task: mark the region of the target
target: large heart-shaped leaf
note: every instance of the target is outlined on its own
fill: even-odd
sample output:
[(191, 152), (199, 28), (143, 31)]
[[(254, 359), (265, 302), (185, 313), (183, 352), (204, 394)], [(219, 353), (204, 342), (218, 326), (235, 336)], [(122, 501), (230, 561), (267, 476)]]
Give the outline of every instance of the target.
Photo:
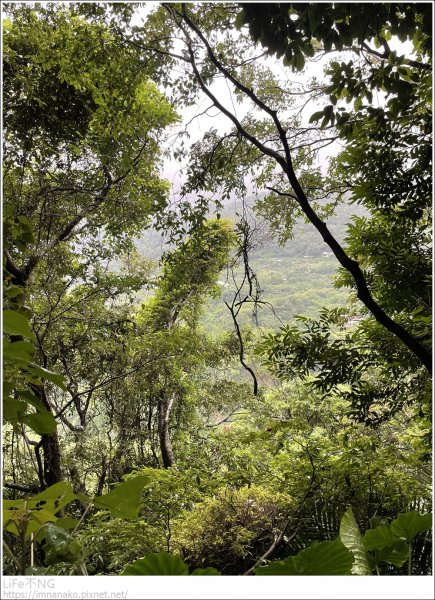
[(352, 552), (346, 548), (340, 539), (336, 539), (338, 540), (315, 543), (300, 552), (296, 556), (280, 561), (275, 561), (264, 567), (259, 567), (255, 568), (255, 575), (350, 575), (354, 559)]
[(356, 522), (351, 507), (343, 515), (340, 526), (339, 535), (342, 542), (352, 553), (355, 559), (351, 569), (353, 575), (371, 575), (372, 572), (369, 563), (368, 558), (358, 526)]
[(165, 552), (151, 554), (128, 565), (125, 568), (121, 575), (148, 575), (172, 575), (185, 576), (189, 574), (187, 565), (184, 562), (180, 556), (170, 554)]
[(398, 539), (391, 531), (391, 526), (379, 526), (373, 529), (367, 530), (363, 538), (364, 547), (368, 550), (380, 550), (389, 547), (394, 546)]
[(131, 478), (117, 486), (107, 494), (94, 499), (94, 504), (96, 507), (109, 510), (112, 516), (127, 519), (137, 519), (142, 491), (149, 478), (144, 475), (139, 475)]
[[(51, 510), (56, 513), (63, 509), (71, 502), (79, 497), (79, 495), (75, 493), (70, 483), (64, 482), (60, 482), (53, 485), (31, 498), (26, 500), (27, 504), (33, 507), (44, 506), (47, 510)], [(80, 500), (86, 501), (87, 499), (80, 494)]]
[(429, 531), (432, 527), (432, 514), (430, 513), (422, 515), (415, 511), (400, 514), (391, 524), (391, 530), (393, 534), (399, 538), (406, 539), (409, 543), (419, 533), (423, 531)]

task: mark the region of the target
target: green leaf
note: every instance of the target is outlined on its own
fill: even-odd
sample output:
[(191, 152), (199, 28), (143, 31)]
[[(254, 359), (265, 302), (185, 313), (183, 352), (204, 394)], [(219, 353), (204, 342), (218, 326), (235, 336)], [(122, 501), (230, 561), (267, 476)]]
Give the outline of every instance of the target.
[[(49, 381), (53, 383), (62, 389), (66, 390), (65, 382), (65, 378), (63, 376), (48, 370), (34, 363), (21, 361), (21, 366), (29, 371), (34, 376), (44, 380)], [(20, 364), (20, 361), (17, 361), (17, 364)]]
[(15, 384), (11, 383), (13, 382), (3, 381), (2, 389), (3, 391), (3, 395), (6, 396), (10, 395), (14, 389), (15, 388)]
[(220, 575), (220, 572), (216, 569), (212, 567), (209, 567), (205, 568), (198, 568), (191, 572), (190, 575), (201, 576), (215, 576)]
[(27, 407), (27, 403), (10, 397), (3, 397), (3, 417), (5, 421), (13, 423), (16, 422), (20, 422), (21, 417), (26, 413)]
[(55, 433), (57, 425), (55, 418), (48, 410), (43, 412), (38, 412), (24, 415), (21, 419), (22, 423), (29, 426), (32, 430), (41, 435), (46, 434)]
[(366, 550), (379, 550), (393, 546), (397, 541), (397, 537), (393, 534), (389, 525), (387, 526), (379, 526), (366, 532), (363, 538), (363, 543)]
[(296, 556), (280, 561), (275, 561), (264, 567), (258, 567), (254, 570), (256, 575), (350, 575), (354, 559), (353, 554), (344, 545), (339, 538), (337, 540), (318, 543), (315, 543), (300, 552)]
[(410, 548), (409, 544), (404, 540), (397, 540), (393, 547), (387, 547), (380, 550), (375, 550), (375, 564), (382, 562), (386, 562), (391, 564), (397, 567), (401, 567), (407, 560), (409, 556)]
[(128, 565), (125, 568), (121, 575), (188, 575), (188, 568), (180, 556), (172, 555), (166, 552), (160, 552), (151, 554)]
[(112, 516), (128, 519), (133, 519), (137, 518), (142, 490), (149, 478), (146, 476), (142, 475), (127, 480), (116, 487), (107, 494), (94, 499), (94, 504), (96, 507), (109, 510)]
[(410, 542), (419, 532), (430, 530), (432, 527), (432, 514), (430, 513), (422, 515), (415, 511), (400, 514), (391, 524), (391, 532), (399, 538), (403, 538)]
[(73, 529), (80, 523), (79, 519), (75, 519), (70, 517), (65, 517), (63, 518), (59, 518), (56, 522), (56, 526), (60, 527), (64, 529)]
[(56, 516), (49, 510), (42, 508), (39, 510), (33, 510), (27, 509), (24, 505), (25, 501), (21, 501), (23, 506), (17, 509), (5, 507), (6, 502), (3, 503), (3, 515), (4, 529), (18, 536), (20, 531), (23, 528), (27, 537), (32, 533), (34, 533), (44, 524), (54, 522), (57, 520)]
[(39, 409), (39, 407), (43, 406), (42, 402), (29, 390), (17, 390), (18, 396), (32, 405)]
[(30, 339), (36, 339), (30, 327), (28, 318), (24, 315), (14, 310), (6, 309), (8, 310), (3, 310), (3, 331), (10, 335), (21, 335), (26, 337)]
[(352, 575), (371, 575), (372, 571), (370, 567), (367, 555), (360, 532), (351, 508), (349, 508), (344, 514), (341, 521), (339, 535), (342, 542), (352, 553), (355, 559), (352, 568)]
[(45, 542), (42, 547), (45, 557), (45, 562), (48, 566), (61, 562), (74, 563), (81, 559), (81, 544), (63, 529), (49, 523), (44, 527), (43, 536), (45, 538)]
[(15, 285), (11, 285), (5, 288), (4, 289), (4, 294), (9, 298), (14, 298), (23, 294), (23, 287)]
[(322, 111), (318, 111), (314, 113), (310, 116), (309, 123), (314, 123), (312, 122), (318, 121), (325, 116), (324, 113), (323, 109)]
[(36, 495), (25, 501), (31, 508), (44, 505), (48, 509), (56, 513), (66, 507), (72, 501), (79, 497), (73, 490), (71, 484), (64, 482), (60, 482), (53, 485)]
[(29, 342), (21, 341), (11, 342), (5, 341), (3, 345), (3, 356), (5, 360), (14, 361), (17, 359), (31, 360), (32, 355), (35, 353), (35, 349), (33, 345)]

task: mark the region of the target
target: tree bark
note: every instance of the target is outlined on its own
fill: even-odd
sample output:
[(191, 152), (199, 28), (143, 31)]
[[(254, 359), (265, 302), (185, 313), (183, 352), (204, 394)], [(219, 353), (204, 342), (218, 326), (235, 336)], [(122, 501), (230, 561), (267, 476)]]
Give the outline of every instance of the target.
[[(42, 448), (43, 457), (42, 472), (39, 474), (41, 485), (44, 489), (62, 481), (61, 455), (58, 435), (56, 430), (54, 433), (46, 434), (42, 434), (40, 443), (38, 444), (38, 448)], [(43, 385), (39, 385), (31, 384), (31, 388), (40, 400), (46, 410), (53, 413), (52, 409), (48, 401), (45, 389)]]
[(175, 462), (169, 432), (169, 423), (170, 413), (175, 400), (175, 396), (172, 396), (168, 399), (161, 399), (158, 403), (158, 431), (160, 447), (164, 469), (173, 466)]

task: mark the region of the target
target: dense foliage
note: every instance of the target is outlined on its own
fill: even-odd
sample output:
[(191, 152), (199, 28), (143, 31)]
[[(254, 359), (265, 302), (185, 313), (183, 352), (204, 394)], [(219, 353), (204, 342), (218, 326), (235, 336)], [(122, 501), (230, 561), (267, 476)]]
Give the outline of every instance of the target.
[[(4, 23), (4, 177), (4, 355), (4, 541), (6, 574), (159, 575), (428, 575), (431, 571), (431, 26), (427, 4), (269, 3), (163, 3), (150, 9), (131, 3), (21, 3), (6, 6)], [(177, 187), (162, 176), (168, 164), (184, 172)]]

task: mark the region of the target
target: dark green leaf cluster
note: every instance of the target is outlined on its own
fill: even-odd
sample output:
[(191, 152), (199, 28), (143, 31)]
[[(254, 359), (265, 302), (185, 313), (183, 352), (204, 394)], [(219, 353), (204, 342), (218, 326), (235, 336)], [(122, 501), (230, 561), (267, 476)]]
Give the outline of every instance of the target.
[(432, 32), (431, 11), (428, 4), (403, 3), (369, 3), (359, 4), (342, 2), (338, 3), (326, 3), (244, 3), (238, 18), (238, 25), (248, 24), (250, 33), (255, 41), (260, 42), (271, 53), (284, 58), (284, 63), (291, 66), (296, 70), (301, 70), (305, 64), (305, 57), (311, 57), (320, 48), (327, 52), (349, 48), (354, 45), (361, 48), (366, 41), (374, 39), (379, 47), (386, 32), (398, 37), (400, 41), (413, 40), (421, 53), (431, 53), (431, 36)]

